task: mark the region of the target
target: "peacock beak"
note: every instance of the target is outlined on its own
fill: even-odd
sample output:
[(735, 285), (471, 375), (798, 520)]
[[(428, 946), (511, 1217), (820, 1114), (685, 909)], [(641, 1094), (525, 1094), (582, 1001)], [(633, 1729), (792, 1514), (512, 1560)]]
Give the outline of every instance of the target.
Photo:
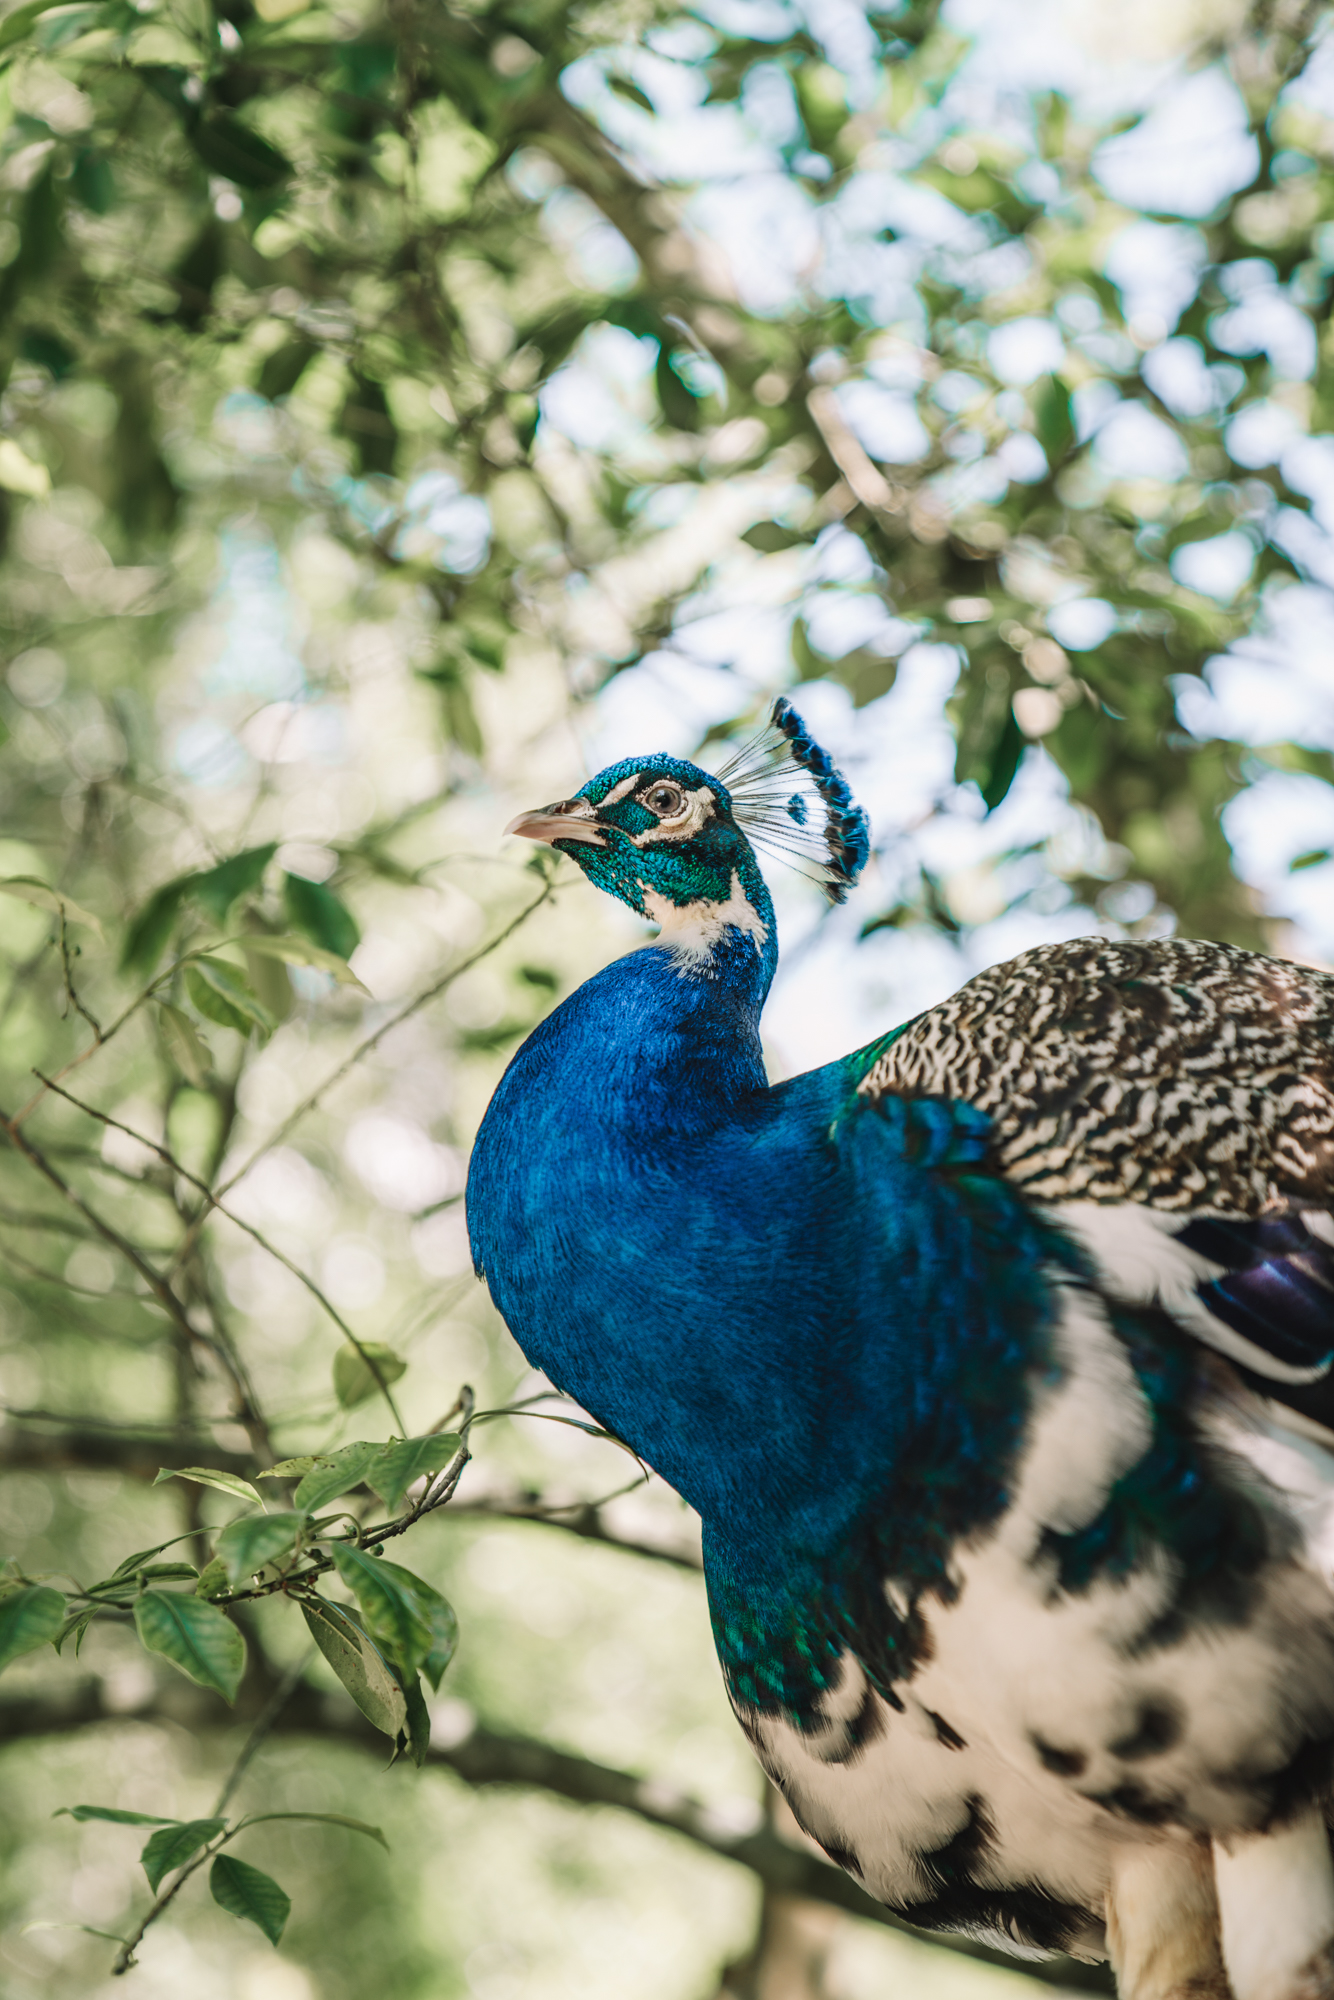
[(595, 808), (586, 800), (573, 799), (557, 802), (543, 808), (522, 812), (510, 821), (504, 830), (506, 835), (516, 835), (550, 844), (556, 841), (577, 841), (595, 845), (606, 845), (605, 835), (597, 819)]

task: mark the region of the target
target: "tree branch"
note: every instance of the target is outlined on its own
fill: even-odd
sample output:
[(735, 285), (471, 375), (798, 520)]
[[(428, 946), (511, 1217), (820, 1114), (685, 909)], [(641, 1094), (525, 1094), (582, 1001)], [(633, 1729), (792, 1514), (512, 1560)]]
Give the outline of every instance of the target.
[[(41, 1413), (9, 1412), (11, 1423), (0, 1431), (0, 1476), (7, 1472), (57, 1472), (71, 1469), (110, 1470), (151, 1484), (162, 1467), (174, 1460), (250, 1477), (255, 1463), (251, 1455), (222, 1448), (206, 1435), (182, 1440), (165, 1425), (160, 1432), (96, 1426), (87, 1421), (66, 1422), (57, 1430), (28, 1429), (25, 1425), (54, 1421)], [(598, 1502), (582, 1501), (562, 1506), (548, 1505), (537, 1492), (523, 1491), (485, 1496), (472, 1500), (451, 1500), (445, 1512), (451, 1517), (540, 1524), (613, 1549), (697, 1573), (702, 1569), (699, 1555), (688, 1547), (644, 1541), (615, 1531), (608, 1523)]]
[[(162, 1144), (76, 1096), (38, 1071), (39, 1078), (56, 1094), (105, 1127), (118, 1131), (153, 1153), (177, 1176), (201, 1194), (203, 1206), (199, 1217), (188, 1222), (185, 1240), (174, 1261), (174, 1268), (179, 1268), (192, 1248), (198, 1232), (198, 1222), (214, 1211), (233, 1223), (300, 1281), (360, 1356), (375, 1381), (400, 1434), (407, 1434), (403, 1418), (379, 1364), (313, 1279), (251, 1223), (224, 1206), (220, 1198), (214, 1195), (208, 1181), (192, 1173)], [(216, 1307), (210, 1316), (217, 1320)]]
[(79, 1424), (53, 1432), (10, 1427), (0, 1430), (0, 1472), (54, 1472), (77, 1468), (113, 1470), (151, 1484), (164, 1463), (176, 1459), (249, 1478), (256, 1463), (250, 1454), (226, 1450), (208, 1438), (184, 1439), (166, 1427), (159, 1433), (86, 1428)]
[[(690, 1840), (719, 1858), (745, 1866), (775, 1893), (827, 1904), (930, 1945), (1066, 1991), (1111, 1994), (1115, 1991), (1107, 1967), (1063, 1958), (1031, 1963), (971, 1940), (919, 1931), (873, 1900), (839, 1869), (767, 1829), (741, 1835), (726, 1830), (707, 1806), (676, 1791), (535, 1740), (478, 1726), (459, 1742), (430, 1748), (428, 1765), (450, 1771), (470, 1787), (515, 1786), (543, 1791), (578, 1804), (611, 1807)], [(135, 1706), (112, 1709), (100, 1682), (90, 1678), (63, 1695), (0, 1702), (0, 1743), (69, 1733), (102, 1722), (159, 1722), (197, 1731), (228, 1726), (232, 1718), (216, 1698), (188, 1685), (161, 1687)], [(298, 1735), (384, 1754), (385, 1738), (341, 1696), (328, 1696), (302, 1683), (269, 1725), (270, 1735)], [(259, 1709), (271, 1708), (272, 1687), (256, 1688)]]
[(379, 1042), (512, 936), (553, 893), (554, 882), (547, 880), (540, 894), (523, 908), (496, 936), (453, 967), (385, 1020), (350, 1052), (292, 1112), (282, 1123), (211, 1196), (215, 1206), (247, 1175), (261, 1157), (283, 1142), (299, 1122), (319, 1103), (326, 1093), (354, 1069)]
[(652, 1543), (619, 1534), (609, 1527), (599, 1504), (585, 1501), (566, 1507), (552, 1507), (544, 1503), (539, 1495), (525, 1493), (452, 1502), (448, 1511), (451, 1516), (527, 1522), (555, 1528), (601, 1545), (698, 1573), (703, 1570), (699, 1553), (687, 1547)]
[(88, 1222), (99, 1237), (122, 1256), (141, 1277), (150, 1292), (186, 1341), (196, 1342), (207, 1349), (231, 1381), (237, 1400), (237, 1419), (247, 1428), (258, 1453), (269, 1451), (268, 1429), (246, 1370), (219, 1330), (211, 1337), (192, 1324), (184, 1306), (165, 1277), (132, 1243), (94, 1210), (62, 1176), (20, 1128), (18, 1118), (9, 1118), (0, 1113), (0, 1127), (16, 1150)]

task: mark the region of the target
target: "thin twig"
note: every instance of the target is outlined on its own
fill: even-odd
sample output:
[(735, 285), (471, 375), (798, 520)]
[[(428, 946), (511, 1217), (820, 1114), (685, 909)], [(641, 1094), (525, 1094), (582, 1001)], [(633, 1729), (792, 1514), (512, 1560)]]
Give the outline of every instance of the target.
[(314, 1657), (316, 1649), (312, 1644), (285, 1673), (257, 1718), (225, 1781), (213, 1808), (212, 1818), (223, 1817), (227, 1807), (254, 1757), (277, 1722), (287, 1703), (298, 1687)]
[[(156, 995), (159, 988), (170, 981), (178, 971), (192, 960), (206, 953), (212, 947), (196, 945), (155, 975), (136, 997), (130, 1002), (104, 1031), (80, 1007), (79, 1012), (94, 1025), (94, 1040), (55, 1073), (57, 1079), (62, 1079), (87, 1062), (120, 1033), (121, 1029)], [(50, 1085), (46, 1083), (24, 1106), (4, 1122), (13, 1133), (44, 1100)]]
[(36, 1211), (12, 1210), (0, 1206), (0, 1224), (26, 1229), (49, 1230), (56, 1233), (78, 1237), (82, 1241), (87, 1241), (87, 1232), (65, 1217)]
[(50, 1270), (31, 1261), (7, 1245), (4, 1254), (7, 1267), (14, 1272), (38, 1282), (49, 1284), (80, 1297), (97, 1298), (120, 1297), (141, 1303), (140, 1296), (131, 1289), (113, 1286), (105, 1288), (78, 1284), (65, 1276), (62, 1272)]
[(179, 1870), (169, 1886), (160, 1892), (139, 1925), (123, 1943), (111, 1968), (112, 1976), (122, 1976), (136, 1964), (135, 1950), (150, 1927), (164, 1912), (194, 1873), (217, 1854), (228, 1838), (225, 1833), (208, 1844), (193, 1858)]
[(326, 1093), (340, 1081), (387, 1035), (445, 990), (453, 981), (487, 957), (519, 929), (553, 895), (554, 883), (547, 880), (540, 894), (491, 940), (447, 972), (407, 1003), (358, 1044), (289, 1115), (217, 1192), (215, 1200), (220, 1201), (255, 1165), (261, 1157), (283, 1142), (294, 1128), (320, 1101)]
[[(200, 1193), (208, 1210), (215, 1211), (240, 1228), (299, 1280), (359, 1354), (378, 1386), (402, 1435), (405, 1423), (378, 1363), (314, 1281), (256, 1227), (220, 1202), (204, 1180), (187, 1169), (167, 1147), (74, 1095), (53, 1080), (42, 1077), (52, 1091), (101, 1124), (124, 1134), (157, 1155), (167, 1167)], [(178, 1249), (174, 1267), (179, 1268), (182, 1253)]]
[(92, 1029), (95, 1037), (102, 1040), (102, 1029), (100, 1024), (81, 999), (74, 984), (66, 911), (62, 900), (59, 921), (60, 925), (59, 942), (62, 960), (65, 989), (71, 1005)]
[[(130, 1003), (105, 1031), (96, 1031), (92, 1042), (83, 1050), (56, 1072), (58, 1077), (64, 1077), (85, 1063), (112, 1039), (151, 997), (155, 988), (167, 974), (162, 974)], [(28, 1118), (44, 1099), (47, 1090), (45, 1086), (5, 1123), (13, 1133)]]
[[(283, 1676), (254, 1723), (224, 1783), (210, 1817), (220, 1819), (256, 1754), (278, 1721), (285, 1707), (298, 1688), (316, 1650), (311, 1646)], [(160, 1893), (132, 1935), (124, 1941), (111, 1969), (114, 1976), (122, 1975), (135, 1964), (135, 1950), (150, 1927), (166, 1909), (189, 1878), (242, 1829), (238, 1827), (226, 1829), (179, 1870), (169, 1887)]]
[(224, 1343), (193, 1326), (182, 1304), (163, 1275), (142, 1254), (137, 1247), (106, 1221), (72, 1188), (19, 1127), (19, 1117), (7, 1118), (0, 1112), (0, 1131), (7, 1133), (12, 1144), (92, 1227), (96, 1233), (140, 1274), (154, 1298), (186, 1338), (200, 1343), (215, 1357), (231, 1381), (237, 1397), (239, 1420), (254, 1434), (266, 1437), (266, 1428), (239, 1356), (230, 1353)]

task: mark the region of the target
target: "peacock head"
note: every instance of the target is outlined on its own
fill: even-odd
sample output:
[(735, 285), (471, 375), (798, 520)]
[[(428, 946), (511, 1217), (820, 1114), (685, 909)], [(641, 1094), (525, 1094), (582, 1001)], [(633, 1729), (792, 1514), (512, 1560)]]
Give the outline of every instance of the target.
[(548, 843), (575, 860), (589, 880), (661, 926), (664, 941), (695, 954), (711, 952), (726, 931), (749, 935), (762, 958), (772, 952), (773, 912), (752, 844), (768, 848), (817, 876), (832, 902), (843, 900), (869, 855), (869, 824), (844, 780), (785, 699), (777, 699), (768, 726), (717, 776), (688, 761), (661, 754), (625, 760), (598, 773), (572, 797), (517, 816), (505, 831)]

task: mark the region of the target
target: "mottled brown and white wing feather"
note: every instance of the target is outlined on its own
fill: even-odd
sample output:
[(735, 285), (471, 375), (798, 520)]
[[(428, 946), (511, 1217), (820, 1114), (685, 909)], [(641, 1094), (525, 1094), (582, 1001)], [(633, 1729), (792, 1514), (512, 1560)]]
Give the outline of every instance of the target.
[(1223, 945), (1194, 940), (1118, 941), (1089, 937), (1037, 948), (977, 976), (949, 999), (911, 1021), (874, 1062), (859, 1086), (863, 1094), (940, 1095), (967, 1101), (993, 1118), (992, 1164), (1042, 1202), (1136, 1202), (1188, 1213), (1248, 1217), (1297, 1205), (1334, 1207), (1334, 976)]

